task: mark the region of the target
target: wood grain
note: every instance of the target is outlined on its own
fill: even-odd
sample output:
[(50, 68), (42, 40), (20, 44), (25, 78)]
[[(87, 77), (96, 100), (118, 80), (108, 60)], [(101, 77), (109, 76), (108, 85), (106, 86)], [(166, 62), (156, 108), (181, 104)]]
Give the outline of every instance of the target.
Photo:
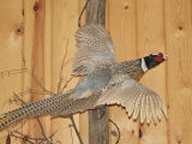
[[(150, 0), (146, 2), (145, 0), (141, 0), (141, 1), (137, 3), (137, 49), (139, 57), (141, 57), (150, 53), (158, 52), (162, 52), (165, 53), (165, 42), (164, 37), (165, 33), (164, 28), (164, 13), (163, 9), (164, 5), (163, 1), (158, 1)], [(156, 125), (154, 125), (153, 120), (150, 125), (145, 124), (141, 126), (139, 128), (142, 133), (142, 138), (141, 136), (138, 143), (147, 144), (151, 143), (156, 144), (166, 144), (167, 142), (167, 130), (166, 126), (167, 123), (164, 116), (162, 116), (162, 118), (161, 122)], [(168, 61), (165, 61), (164, 63), (157, 67), (147, 72), (141, 80), (141, 84), (142, 83), (160, 95), (160, 96), (164, 101), (165, 103), (166, 91), (166, 77), (165, 73), (166, 65)]]
[(166, 72), (167, 78), (168, 99), (169, 113), (169, 120), (168, 124), (169, 140), (168, 142), (171, 144), (175, 143), (179, 144), (180, 143), (190, 143), (189, 140), (192, 136), (191, 130), (192, 126), (191, 122), (192, 118), (191, 112), (192, 108), (192, 78), (191, 71), (192, 73), (192, 51), (191, 47), (192, 43), (192, 27), (191, 23), (192, 19), (192, 2), (189, 0), (178, 1), (176, 0), (171, 0), (165, 1), (165, 16), (166, 38), (166, 46), (167, 52), (169, 56), (169, 61), (167, 67), (167, 74)]
[[(14, 108), (19, 106), (14, 102), (13, 101), (13, 92), (18, 92), (18, 91), (23, 89), (22, 80), (22, 74), (20, 70), (19, 70), (22, 66), (22, 61), (21, 61), (23, 46), (22, 47), (23, 39), (23, 18), (22, 11), (23, 5), (21, 1), (19, 0), (14, 1), (8, 0), (3, 0), (1, 1), (0, 10), (0, 20), (1, 18), (0, 27), (0, 74), (1, 72), (0, 81), (0, 92), (1, 90), (0, 99), (0, 113), (3, 113)], [(7, 137), (7, 132), (5, 131), (0, 133), (0, 143), (5, 143), (5, 141)], [(15, 140), (11, 138), (12, 142), (15, 143), (17, 142)]]
[[(108, 0), (107, 3), (106, 22), (106, 26), (112, 37), (114, 44), (118, 61), (133, 59), (137, 57), (136, 40), (136, 18), (135, 13), (136, 9), (136, 5), (135, 1), (119, 0), (121, 1), (112, 0)], [(120, 143), (123, 144), (123, 143), (132, 144), (132, 143), (137, 144), (138, 142), (138, 123), (133, 121), (132, 119), (129, 119), (126, 113), (125, 109), (119, 106), (114, 106), (109, 108), (109, 118), (113, 120), (116, 123), (120, 130)], [(116, 140), (117, 142), (118, 132), (114, 125), (110, 123), (109, 136), (110, 143), (115, 143)]]
[[(45, 71), (44, 66), (44, 54), (45, 49), (44, 44), (45, 28), (44, 30), (45, 22), (45, 10), (46, 12), (45, 5), (45, 1), (44, 0), (40, 1), (35, 1), (32, 6), (33, 6), (34, 20), (33, 30), (32, 28), (33, 35), (32, 39), (33, 39), (32, 45), (31, 58), (31, 75), (37, 80), (35, 81), (32, 77), (31, 84), (31, 88), (29, 88), (33, 91), (42, 91), (41, 86), (40, 88), (38, 84), (38, 83), (43, 86), (44, 88), (44, 83), (45, 78), (44, 75)], [(29, 130), (29, 135), (32, 137), (38, 137), (38, 138), (42, 137), (41, 129), (36, 119), (32, 120), (34, 121), (30, 121), (29, 126), (30, 132)], [(34, 96), (33, 100), (35, 101), (44, 98), (44, 95), (34, 94), (36, 95), (30, 94)], [(43, 118), (39, 118), (42, 122), (44, 128), (46, 124)]]
[[(67, 56), (65, 61), (64, 68), (61, 74), (61, 78), (64, 80), (61, 83), (62, 87), (70, 77), (72, 60), (74, 53), (76, 49), (75, 44), (75, 39), (74, 34), (77, 28), (78, 14), (78, 2), (75, 0), (66, 1), (62, 0), (57, 0), (55, 1), (51, 1), (50, 8), (51, 6), (51, 18), (50, 22), (51, 26), (50, 25), (51, 33), (50, 31), (51, 38), (50, 49), (51, 57), (49, 57), (49, 66), (51, 73), (51, 77), (50, 82), (51, 86), (51, 90), (57, 93), (58, 89), (58, 84), (60, 77), (60, 73), (62, 62), (62, 60), (64, 56), (66, 51), (67, 51)], [(56, 133), (56, 134), (53, 138), (53, 142), (61, 144), (76, 143), (78, 144), (79, 142), (71, 124), (71, 122), (67, 117), (66, 119), (60, 118), (52, 118), (51, 127), (51, 129), (52, 133)], [(74, 87), (76, 81), (72, 81), (74, 82), (70, 83), (65, 91), (69, 90), (70, 88)], [(75, 115), (75, 121), (78, 127), (79, 127), (79, 114)]]
[[(118, 61), (133, 59), (157, 51), (165, 52), (168, 56), (168, 60), (156, 68), (147, 73), (143, 78), (141, 82), (159, 94), (167, 104), (168, 108), (168, 120), (163, 119), (155, 126), (152, 122), (149, 126), (145, 124), (141, 126), (138, 122), (128, 118), (124, 109), (118, 106), (109, 107), (109, 116), (119, 127), (121, 134), (120, 144), (187, 144), (191, 143), (192, 115), (191, 116), (192, 106), (192, 82), (192, 48), (192, 0), (142, 0), (138, 1), (130, 0), (106, 0), (106, 10), (105, 21), (102, 20), (113, 39), (117, 54)], [(0, 106), (0, 114), (19, 106), (20, 105), (13, 102), (12, 93), (14, 92), (18, 93), (32, 88), (35, 90), (42, 90), (30, 75), (33, 73), (40, 83), (47, 89), (56, 93), (58, 88), (58, 82), (60, 78), (60, 69), (63, 56), (67, 47), (68, 49), (66, 61), (71, 61), (75, 51), (76, 51), (74, 33), (77, 28), (79, 14), (85, 2), (81, 0), (52, 0), (48, 1), (42, 0), (29, 0), (25, 1), (19, 0), (2, 0), (0, 7), (0, 73), (1, 71), (0, 84), (1, 97)], [(47, 116), (41, 118), (47, 137), (55, 132), (52, 142), (62, 144), (79, 143), (75, 133), (72, 129), (70, 119), (54, 118)], [(80, 116), (76, 114), (75, 119), (85, 144), (89, 143), (89, 129), (87, 113)], [(27, 120), (20, 131), (25, 134), (36, 137), (41, 137), (41, 132), (37, 124), (34, 120)], [(109, 133), (109, 143), (112, 144), (116, 142), (117, 138), (117, 131), (114, 125), (110, 124)], [(70, 77), (71, 67), (71, 63), (69, 62), (65, 66), (62, 77), (64, 78), (63, 85)], [(0, 143), (5, 143), (7, 132), (5, 131), (0, 133)], [(21, 144), (22, 140), (11, 138), (13, 144)], [(77, 79), (69, 84), (66, 90), (70, 89), (76, 84)], [(30, 100), (29, 93), (21, 97), (26, 101)], [(34, 98), (39, 99), (50, 96), (48, 95), (38, 95)], [(29, 71), (20, 71), (24, 66)], [(97, 19), (92, 14), (89, 18)]]

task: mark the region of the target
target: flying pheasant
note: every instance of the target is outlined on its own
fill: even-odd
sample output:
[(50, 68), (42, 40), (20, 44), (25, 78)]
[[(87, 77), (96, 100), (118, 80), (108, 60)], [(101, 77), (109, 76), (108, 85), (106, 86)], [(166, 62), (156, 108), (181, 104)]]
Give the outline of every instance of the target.
[(49, 114), (56, 116), (67, 116), (71, 114), (84, 111), (89, 109), (93, 109), (103, 105), (108, 105), (119, 104), (124, 107), (125, 107), (129, 117), (133, 117), (135, 119), (140, 118), (140, 122), (142, 123), (146, 120), (149, 124), (152, 118), (156, 122), (160, 119), (163, 111), (164, 116), (167, 117), (167, 112), (165, 104), (157, 94), (143, 85), (137, 82), (147, 71), (163, 62), (167, 58), (161, 53), (151, 54), (143, 58), (118, 63), (116, 60), (115, 52), (110, 35), (106, 31), (102, 26), (90, 24), (92, 25), (85, 25), (76, 32), (76, 38), (78, 50), (75, 55), (74, 59), (72, 75), (77, 76), (83, 76), (83, 77), (74, 88), (64, 94), (60, 94), (38, 101), (27, 104), (17, 109), (8, 112), (0, 116), (0, 130), (1, 130), (14, 123), (22, 119), (32, 117)]

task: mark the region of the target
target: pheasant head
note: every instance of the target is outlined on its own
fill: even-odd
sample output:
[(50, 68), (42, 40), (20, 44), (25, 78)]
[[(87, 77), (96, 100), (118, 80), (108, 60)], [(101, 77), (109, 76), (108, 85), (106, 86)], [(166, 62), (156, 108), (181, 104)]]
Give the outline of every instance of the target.
[(163, 62), (163, 61), (167, 59), (167, 56), (161, 53), (162, 52), (159, 52), (151, 54), (150, 55), (143, 58), (142, 59), (142, 68), (144, 72), (145, 72), (154, 67), (158, 65)]

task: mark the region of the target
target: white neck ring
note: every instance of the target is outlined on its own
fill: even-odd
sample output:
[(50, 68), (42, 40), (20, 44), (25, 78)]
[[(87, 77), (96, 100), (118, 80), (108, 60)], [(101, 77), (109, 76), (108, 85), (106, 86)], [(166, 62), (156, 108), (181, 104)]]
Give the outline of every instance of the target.
[(148, 69), (145, 61), (143, 57), (141, 60), (141, 65), (142, 69), (144, 72), (148, 71)]

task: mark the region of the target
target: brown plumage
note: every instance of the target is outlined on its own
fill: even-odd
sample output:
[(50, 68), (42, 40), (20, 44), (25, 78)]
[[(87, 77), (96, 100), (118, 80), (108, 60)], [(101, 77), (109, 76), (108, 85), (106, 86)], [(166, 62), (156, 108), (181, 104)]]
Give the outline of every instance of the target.
[(74, 113), (84, 111), (88, 109), (93, 109), (99, 106), (108, 105), (119, 104), (126, 108), (129, 117), (133, 116), (133, 119), (137, 119), (140, 114), (140, 122), (142, 123), (146, 120), (149, 124), (152, 118), (156, 123), (161, 117), (162, 111), (167, 118), (167, 112), (166, 107), (159, 96), (154, 92), (136, 81), (141, 78), (145, 72), (159, 64), (165, 60), (165, 56), (161, 53), (157, 53), (141, 58), (134, 60), (116, 63), (115, 52), (110, 35), (106, 31), (101, 25), (86, 25), (78, 30), (76, 34), (76, 38), (78, 50), (75, 55), (72, 74), (76, 76), (84, 76), (77, 84), (75, 88), (63, 94), (59, 94), (39, 101), (27, 104), (20, 108), (11, 111), (1, 115), (0, 120), (0, 130), (1, 130), (14, 123), (24, 118), (33, 117), (41, 115), (50, 114), (54, 116), (67, 116)]

